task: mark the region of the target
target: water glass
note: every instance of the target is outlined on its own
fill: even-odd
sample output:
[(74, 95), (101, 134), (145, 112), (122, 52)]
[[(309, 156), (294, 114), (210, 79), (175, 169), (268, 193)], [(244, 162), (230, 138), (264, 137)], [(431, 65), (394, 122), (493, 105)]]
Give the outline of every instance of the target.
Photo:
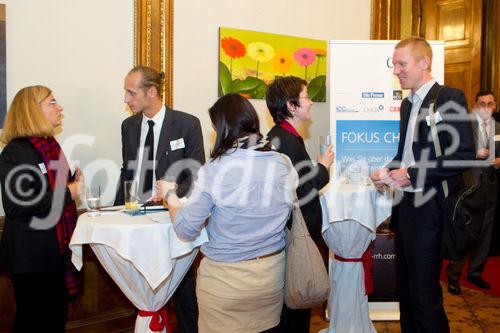
[(100, 203), (101, 197), (100, 186), (91, 186), (86, 188), (86, 195), (87, 211), (87, 215), (91, 217), (95, 217), (100, 215)]
[(331, 135), (328, 135), (324, 136), (319, 136), (319, 147), (320, 155), (323, 155), (326, 151), (327, 146), (331, 145), (332, 144)]
[(126, 180), (128, 181), (124, 181), (124, 195), (125, 209), (130, 211), (134, 211), (139, 209), (139, 205), (138, 186), (137, 182), (132, 180)]

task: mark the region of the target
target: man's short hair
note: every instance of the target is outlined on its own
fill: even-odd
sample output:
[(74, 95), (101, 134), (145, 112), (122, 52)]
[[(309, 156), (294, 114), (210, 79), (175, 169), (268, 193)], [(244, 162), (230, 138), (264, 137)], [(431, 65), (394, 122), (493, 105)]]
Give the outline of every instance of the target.
[(159, 72), (155, 69), (151, 67), (139, 65), (131, 69), (128, 74), (137, 73), (137, 72), (141, 73), (140, 87), (145, 93), (150, 87), (154, 87), (157, 91), (159, 97), (161, 98), (163, 92), (163, 88), (165, 79), (165, 73)]
[(417, 59), (421, 59), (427, 56), (430, 60), (429, 66), (429, 70), (433, 69), (432, 68), (432, 62), (433, 54), (432, 49), (429, 43), (422, 37), (413, 36), (404, 39), (399, 42), (394, 48), (397, 49), (405, 47), (409, 47), (412, 55)]
[(475, 97), (475, 101), (477, 102), (479, 98), (483, 96), (492, 95), (495, 101), (496, 101), (496, 99), (495, 95), (493, 91), (488, 89), (480, 89), (482, 90), (478, 91)]

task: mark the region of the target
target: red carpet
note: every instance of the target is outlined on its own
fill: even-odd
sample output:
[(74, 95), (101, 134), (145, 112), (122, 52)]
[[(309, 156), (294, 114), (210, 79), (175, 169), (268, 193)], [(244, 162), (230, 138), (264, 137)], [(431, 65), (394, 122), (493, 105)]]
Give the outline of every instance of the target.
[[(500, 297), (500, 256), (494, 256), (488, 258), (485, 268), (483, 272), (482, 277), (490, 284), (491, 288), (487, 290), (481, 289), (470, 283), (466, 279), (468, 263), (465, 265), (461, 275), (460, 284), (461, 286), (481, 291), (485, 293), (493, 296)], [(447, 282), (445, 270), (447, 263), (444, 259), (441, 274), (441, 281)], [(443, 292), (447, 292), (445, 289)]]

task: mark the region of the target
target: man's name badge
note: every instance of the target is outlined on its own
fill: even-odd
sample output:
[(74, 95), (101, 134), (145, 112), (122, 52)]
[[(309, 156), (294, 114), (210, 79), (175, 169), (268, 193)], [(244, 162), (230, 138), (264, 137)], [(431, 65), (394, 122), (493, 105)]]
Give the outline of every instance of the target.
[(181, 138), (179, 139), (170, 141), (170, 146), (172, 151), (180, 149), (185, 148), (185, 144), (183, 138)]
[[(441, 114), (440, 116), (440, 112), (436, 112), (434, 115), (436, 125), (437, 124), (443, 120)], [(430, 126), (430, 116), (426, 116), (425, 119), (428, 126)]]

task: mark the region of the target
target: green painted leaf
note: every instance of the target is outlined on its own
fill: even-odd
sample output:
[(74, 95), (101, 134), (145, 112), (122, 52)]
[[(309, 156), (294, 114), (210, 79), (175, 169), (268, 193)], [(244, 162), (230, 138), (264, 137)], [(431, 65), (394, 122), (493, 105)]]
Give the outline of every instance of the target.
[(265, 93), (267, 86), (262, 80), (261, 82), (258, 87), (257, 87), (255, 91), (255, 96), (252, 98), (259, 99), (265, 99)]
[(253, 77), (248, 77), (244, 79), (246, 80), (241, 80), (237, 79), (233, 81), (233, 91), (236, 92), (248, 93), (258, 88), (260, 84), (265, 84), (263, 81), (257, 78)]
[(230, 71), (227, 67), (223, 62), (219, 62), (219, 97), (227, 94), (232, 92), (233, 90), (233, 85)]
[(325, 102), (326, 100), (326, 77), (324, 74), (313, 79), (308, 85), (308, 94), (312, 101), (317, 102)]

